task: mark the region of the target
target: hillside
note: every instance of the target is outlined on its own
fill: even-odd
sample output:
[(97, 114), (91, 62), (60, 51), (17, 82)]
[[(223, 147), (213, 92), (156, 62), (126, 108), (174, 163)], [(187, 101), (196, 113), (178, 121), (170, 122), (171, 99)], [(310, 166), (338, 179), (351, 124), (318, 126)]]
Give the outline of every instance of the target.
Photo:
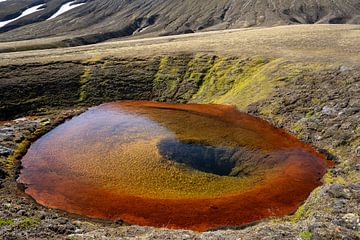
[[(36, 11), (0, 27), (0, 41), (7, 41), (22, 40), (53, 36), (71, 36), (72, 41), (67, 41), (67, 45), (79, 45), (99, 42), (114, 38), (130, 36), (160, 36), (214, 30), (253, 27), (272, 26), (294, 24), (319, 24), (323, 23), (338, 24), (347, 23), (356, 24), (360, 23), (360, 2), (356, 0), (339, 1), (325, 0), (299, 0), (295, 1), (269, 0), (186, 0), (182, 1), (178, 0), (169, 1), (157, 0), (78, 0), (74, 1), (64, 0), (2, 0), (0, 4), (0, 23), (18, 17), (27, 9), (34, 7)], [(56, 17), (50, 18), (66, 4), (75, 7)]]

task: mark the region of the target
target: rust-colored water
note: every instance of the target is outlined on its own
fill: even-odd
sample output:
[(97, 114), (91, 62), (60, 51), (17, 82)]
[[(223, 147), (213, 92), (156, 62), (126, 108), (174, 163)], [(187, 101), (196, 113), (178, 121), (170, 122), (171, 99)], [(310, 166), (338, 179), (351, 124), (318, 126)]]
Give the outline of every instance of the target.
[(23, 167), (18, 181), (27, 185), (26, 192), (41, 204), (92, 217), (115, 220), (122, 219), (130, 223), (160, 227), (202, 230), (223, 226), (236, 226), (271, 216), (289, 214), (318, 186), (327, 166), (326, 162), (309, 146), (300, 142), (290, 135), (254, 117), (238, 112), (234, 107), (223, 105), (174, 104), (148, 102), (120, 102), (106, 104), (96, 107), (66, 122), (45, 135), (34, 143), (22, 160)]

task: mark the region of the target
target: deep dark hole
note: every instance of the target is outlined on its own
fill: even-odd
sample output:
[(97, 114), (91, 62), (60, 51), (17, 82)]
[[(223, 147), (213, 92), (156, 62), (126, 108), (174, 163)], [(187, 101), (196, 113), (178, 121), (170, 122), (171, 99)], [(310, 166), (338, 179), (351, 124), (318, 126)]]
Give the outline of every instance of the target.
[(205, 143), (192, 141), (180, 141), (172, 139), (165, 139), (160, 142), (157, 147), (158, 147), (160, 153), (165, 159), (186, 165), (187, 166), (197, 170), (222, 176), (226, 176), (230, 174), (235, 166), (235, 162), (232, 157), (236, 151), (236, 149), (224, 147), (218, 147), (209, 145)]

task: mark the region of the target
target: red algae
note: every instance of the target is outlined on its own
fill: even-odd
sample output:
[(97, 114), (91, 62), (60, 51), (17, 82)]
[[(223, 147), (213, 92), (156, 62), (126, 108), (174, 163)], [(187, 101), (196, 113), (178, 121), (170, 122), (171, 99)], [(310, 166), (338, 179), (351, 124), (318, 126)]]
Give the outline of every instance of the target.
[(144, 102), (119, 102), (100, 105), (64, 123), (45, 135), (34, 143), (22, 160), (23, 167), (18, 181), (26, 186), (26, 192), (42, 205), (91, 217), (114, 220), (121, 219), (129, 223), (149, 226), (202, 231), (223, 226), (237, 226), (272, 216), (281, 216), (291, 213), (305, 200), (312, 190), (321, 184), (321, 179), (326, 170), (327, 162), (311, 146), (304, 144), (282, 130), (273, 127), (264, 121), (237, 111), (233, 106), (202, 104), (175, 104)]

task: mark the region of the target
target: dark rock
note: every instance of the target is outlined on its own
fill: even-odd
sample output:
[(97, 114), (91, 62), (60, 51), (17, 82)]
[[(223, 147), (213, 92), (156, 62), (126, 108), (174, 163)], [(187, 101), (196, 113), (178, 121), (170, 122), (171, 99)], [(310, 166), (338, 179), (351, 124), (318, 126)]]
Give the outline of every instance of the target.
[(59, 222), (61, 224), (65, 224), (69, 222), (69, 219), (61, 217), (62, 218), (60, 218), (56, 221)]
[(359, 146), (355, 149), (355, 153), (357, 157), (360, 157), (360, 146)]
[(349, 197), (349, 193), (346, 192), (344, 187), (342, 185), (338, 184), (333, 184), (329, 187), (328, 191), (330, 194), (331, 195), (336, 198), (344, 198), (348, 199)]
[(7, 172), (1, 168), (0, 169), (0, 179), (4, 179), (7, 175), (8, 176)]
[(26, 211), (22, 209), (23, 210), (20, 210), (16, 213), (19, 215), (24, 216), (28, 216), (28, 215), (27, 211)]
[(337, 160), (336, 156), (335, 156), (325, 149), (319, 148), (318, 151), (319, 153), (324, 155), (327, 160), (333, 161)]
[(116, 219), (118, 220), (115, 220), (115, 224), (120, 224), (120, 225), (124, 224), (124, 220), (120, 219)]
[(66, 227), (62, 225), (52, 224), (51, 223), (48, 227), (50, 230), (59, 234), (65, 234), (66, 231)]
[(13, 150), (4, 146), (0, 145), (0, 156), (5, 156), (5, 157), (13, 153)]

